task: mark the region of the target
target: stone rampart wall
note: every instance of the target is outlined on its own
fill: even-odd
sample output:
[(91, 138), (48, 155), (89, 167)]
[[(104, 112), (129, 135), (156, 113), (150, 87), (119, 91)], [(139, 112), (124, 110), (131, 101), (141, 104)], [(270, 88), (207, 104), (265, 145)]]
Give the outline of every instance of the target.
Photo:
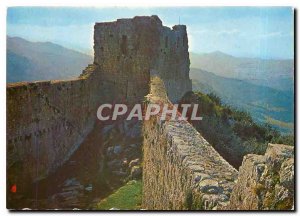
[[(228, 205), (230, 194), (237, 178), (237, 171), (221, 157), (205, 139), (195, 130), (191, 124), (186, 121), (172, 120), (161, 121), (159, 115), (153, 117), (148, 121), (144, 121), (144, 126), (143, 131), (144, 139), (143, 150), (144, 154), (143, 169), (143, 208), (148, 209), (176, 210), (191, 209), (218, 209)], [(165, 87), (162, 80), (155, 76), (151, 81), (151, 91), (147, 101), (150, 103), (171, 103), (167, 97)]]

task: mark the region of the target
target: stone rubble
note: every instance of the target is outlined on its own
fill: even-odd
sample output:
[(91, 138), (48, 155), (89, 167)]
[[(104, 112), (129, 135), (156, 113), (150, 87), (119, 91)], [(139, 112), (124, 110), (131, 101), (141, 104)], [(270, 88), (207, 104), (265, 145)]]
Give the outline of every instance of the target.
[(234, 188), (232, 194), (231, 192), (230, 204), (226, 209), (249, 210), (292, 210), (294, 203), (294, 147), (280, 144), (269, 144), (267, 149), (265, 155), (255, 155), (251, 154), (245, 156), (242, 165), (239, 170), (239, 175), (237, 183)]

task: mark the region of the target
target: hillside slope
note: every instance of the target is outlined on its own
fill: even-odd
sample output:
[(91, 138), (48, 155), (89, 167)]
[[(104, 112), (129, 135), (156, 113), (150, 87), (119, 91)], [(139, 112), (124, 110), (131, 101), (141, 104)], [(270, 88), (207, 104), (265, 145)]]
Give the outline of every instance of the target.
[(47, 42), (30, 42), (18, 37), (7, 37), (7, 82), (31, 81), (38, 80), (61, 79), (66, 79), (74, 77), (77, 77), (86, 66), (93, 61), (92, 57), (88, 55), (69, 49), (63, 47), (53, 43)]
[(200, 91), (204, 93), (213, 93), (220, 97), (222, 101), (233, 106), (246, 111), (250, 113), (256, 121), (263, 123), (264, 122), (268, 122), (283, 132), (293, 132), (294, 112), (294, 108), (293, 106), (294, 102), (293, 93), (286, 91), (282, 91), (267, 87), (258, 85), (255, 85), (242, 80), (221, 77), (207, 71), (191, 68), (190, 72), (190, 76), (193, 81), (193, 91)]
[[(232, 165), (237, 168), (241, 165), (243, 158), (246, 154), (264, 154), (269, 142), (270, 143), (294, 145), (294, 135), (282, 135), (275, 129), (266, 124), (259, 124), (253, 120), (251, 116), (247, 113), (223, 104), (217, 96), (213, 94), (205, 94), (195, 91), (193, 92), (188, 92), (181, 101), (182, 104), (198, 104), (198, 111), (197, 115), (204, 118), (200, 121), (190, 121), (193, 125), (210, 144)], [(188, 116), (191, 116), (191, 109)]]

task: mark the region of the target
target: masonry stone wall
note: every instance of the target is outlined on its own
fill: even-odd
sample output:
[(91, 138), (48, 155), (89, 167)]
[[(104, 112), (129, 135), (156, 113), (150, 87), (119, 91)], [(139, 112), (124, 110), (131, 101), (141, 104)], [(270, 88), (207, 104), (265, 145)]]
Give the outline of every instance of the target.
[(162, 28), (159, 40), (160, 42), (160, 49), (158, 52), (158, 58), (154, 67), (153, 70), (159, 72), (157, 73), (164, 82), (166, 90), (168, 97), (171, 102), (176, 102), (181, 99), (183, 95), (187, 92), (192, 90), (192, 86), (191, 81), (189, 78), (189, 68), (190, 64), (188, 48), (188, 39), (186, 30), (186, 26), (182, 25), (175, 25), (172, 29), (165, 27)]
[(149, 87), (150, 75), (159, 74), (166, 83), (169, 98), (173, 101), (180, 100), (185, 93), (192, 90), (191, 81), (189, 78), (189, 64), (188, 41), (185, 25), (180, 25), (174, 26), (173, 29), (163, 26), (161, 20), (155, 15), (150, 17), (135, 17), (132, 19), (119, 19), (115, 22), (101, 23), (96, 23), (94, 38), (95, 44), (94, 48), (95, 54), (95, 64), (99, 66), (101, 71), (103, 71), (103, 79), (106, 81), (101, 88), (108, 92), (109, 97), (117, 101), (122, 100), (129, 103), (142, 101), (149, 92)]
[[(294, 147), (286, 145), (274, 144), (269, 144), (265, 155), (255, 155), (251, 154), (244, 156), (243, 162), (239, 172), (224, 160), (190, 123), (180, 120), (161, 120), (159, 113), (143, 123), (143, 134), (144, 138), (143, 147), (143, 208), (149, 210), (271, 210), (290, 210), (294, 208), (294, 196), (295, 192), (294, 177)], [(160, 77), (153, 76), (150, 83), (150, 94), (146, 96), (146, 104), (169, 104), (169, 109), (173, 106), (168, 97), (165, 85)]]
[[(171, 120), (161, 121), (159, 115), (151, 117), (150, 121), (144, 121), (143, 132), (144, 137), (143, 150), (144, 154), (143, 167), (143, 208), (151, 210), (154, 209), (171, 210), (198, 209), (221, 209), (228, 205), (231, 192), (237, 178), (237, 171), (221, 157), (205, 139), (195, 130), (191, 124), (186, 121)], [(147, 102), (160, 104), (161, 103), (171, 103), (168, 99), (163, 81), (159, 77), (154, 77), (151, 82), (151, 91)]]
[(96, 81), (91, 74), (95, 72), (97, 68), (92, 65), (85, 70), (86, 74), (90, 73), (90, 75), (76, 79), (67, 81), (47, 81), (28, 83), (15, 83), (7, 85), (7, 165), (8, 183), (13, 183), (18, 185), (18, 192), (22, 193), (26, 189), (25, 185), (29, 183), (45, 177), (67, 160), (78, 147), (93, 127), (96, 119), (95, 114), (100, 95), (93, 94), (98, 87)]

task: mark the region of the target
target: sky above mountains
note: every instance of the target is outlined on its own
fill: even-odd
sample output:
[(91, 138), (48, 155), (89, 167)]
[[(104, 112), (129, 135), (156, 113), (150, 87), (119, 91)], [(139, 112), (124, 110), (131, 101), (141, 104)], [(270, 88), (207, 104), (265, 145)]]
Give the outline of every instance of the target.
[(12, 36), (18, 36), (33, 41), (49, 41), (60, 44), (66, 47), (88, 53), (92, 53), (93, 41), (93, 26), (95, 22), (113, 21), (119, 18), (128, 18), (139, 15), (158, 15), (165, 25), (170, 27), (179, 23), (187, 25), (189, 40), (189, 47), (190, 51), (198, 53), (212, 52), (218, 50), (235, 56), (244, 57), (251, 57), (283, 59), (292, 59), (294, 55), (294, 31), (293, 10), (289, 7), (188, 7), (166, 8), (92, 8), (44, 7), (14, 7), (8, 8), (7, 17), (7, 35)]

